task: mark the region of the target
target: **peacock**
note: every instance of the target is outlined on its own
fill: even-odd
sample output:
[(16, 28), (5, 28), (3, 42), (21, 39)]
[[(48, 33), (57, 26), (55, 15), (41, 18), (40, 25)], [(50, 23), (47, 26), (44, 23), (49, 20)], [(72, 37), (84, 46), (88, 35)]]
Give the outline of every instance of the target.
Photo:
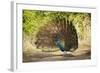
[[(75, 51), (78, 47), (78, 39), (77, 32), (74, 25), (73, 25), (72, 21), (68, 21), (68, 19), (66, 22), (66, 18), (60, 18), (58, 17), (56, 18), (44, 26), (41, 27), (39, 32), (38, 32), (36, 36), (37, 40), (36, 39), (35, 46), (36, 44), (37, 48), (42, 47), (42, 48), (46, 47), (57, 48), (62, 52), (69, 52), (73, 47)], [(63, 46), (62, 42), (63, 40), (64, 44)]]

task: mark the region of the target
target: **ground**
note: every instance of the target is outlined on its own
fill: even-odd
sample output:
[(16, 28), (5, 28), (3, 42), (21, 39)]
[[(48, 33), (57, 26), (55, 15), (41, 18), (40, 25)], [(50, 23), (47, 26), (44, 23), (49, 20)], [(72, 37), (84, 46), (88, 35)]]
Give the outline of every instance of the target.
[(82, 45), (84, 44), (80, 45), (79, 44), (79, 48), (73, 52), (69, 54), (63, 53), (59, 50), (53, 51), (44, 51), (40, 49), (32, 48), (34, 46), (31, 45), (30, 44), (30, 43), (27, 42), (27, 45), (25, 47), (28, 45), (29, 46), (30, 45), (30, 47), (28, 47), (29, 48), (25, 50), (24, 48), (23, 55), (23, 60), (24, 64), (26, 62), (32, 62), (47, 61), (56, 61), (71, 60), (80, 60), (91, 59), (91, 51), (89, 50), (91, 50), (89, 45), (86, 44)]

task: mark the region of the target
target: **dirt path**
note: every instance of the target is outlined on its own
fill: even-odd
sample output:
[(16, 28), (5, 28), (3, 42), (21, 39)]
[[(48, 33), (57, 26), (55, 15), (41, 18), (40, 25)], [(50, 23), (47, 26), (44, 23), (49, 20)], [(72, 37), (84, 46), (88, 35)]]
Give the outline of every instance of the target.
[(82, 45), (84, 44), (80, 45), (78, 49), (73, 52), (69, 54), (62, 53), (60, 50), (55, 51), (51, 51), (50, 53), (50, 51), (46, 52), (39, 50), (41, 49), (36, 49), (33, 47), (31, 46), (27, 48), (29, 49), (26, 49), (23, 53), (23, 62), (32, 62), (45, 61), (55, 61), (68, 60), (79, 60), (90, 59), (91, 57), (91, 49), (89, 48), (92, 48), (88, 45), (84, 45), (86, 44)]
[[(51, 52), (47, 53), (48, 52), (31, 52), (30, 54), (26, 56), (24, 54), (23, 61), (24, 62), (31, 62), (44, 61), (56, 61), (60, 60), (58, 61), (63, 60), (77, 60), (90, 59), (90, 55), (89, 54), (77, 55), (78, 56), (72, 54), (76, 54), (74, 53), (70, 54), (66, 54), (58, 53), (56, 51), (56, 55), (54, 52), (49, 53)], [(59, 50), (58, 52), (60, 52)]]

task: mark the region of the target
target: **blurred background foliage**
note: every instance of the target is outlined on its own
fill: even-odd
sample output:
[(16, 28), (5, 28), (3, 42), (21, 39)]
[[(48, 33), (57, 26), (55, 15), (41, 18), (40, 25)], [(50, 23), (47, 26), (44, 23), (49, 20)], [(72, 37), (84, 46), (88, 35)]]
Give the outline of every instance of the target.
[(48, 22), (53, 20), (54, 19), (59, 16), (60, 18), (64, 18), (63, 17), (67, 19), (65, 20), (68, 20), (72, 22), (75, 27), (76, 28), (79, 40), (85, 40), (89, 41), (91, 38), (91, 30), (90, 32), (91, 28), (91, 14), (89, 13), (72, 12), (63, 12), (59, 11), (61, 12), (57, 11), (58, 12), (54, 11), (40, 11), (36, 10), (38, 11), (34, 10), (36, 11), (32, 10), (23, 10), (23, 31), (24, 35), (31, 37), (36, 37), (36, 35), (41, 27), (46, 25), (47, 23), (48, 25)]

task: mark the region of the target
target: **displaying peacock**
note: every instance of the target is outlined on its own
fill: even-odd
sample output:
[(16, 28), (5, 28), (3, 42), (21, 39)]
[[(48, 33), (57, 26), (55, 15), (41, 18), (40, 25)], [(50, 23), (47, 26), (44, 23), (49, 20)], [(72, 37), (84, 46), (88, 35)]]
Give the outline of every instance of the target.
[(70, 51), (73, 47), (74, 50), (78, 48), (78, 39), (77, 32), (73, 24), (72, 25), (72, 21), (65, 20), (67, 19), (65, 18), (57, 17), (52, 20), (53, 21), (47, 22), (49, 23), (44, 26), (42, 26), (36, 36), (37, 39), (35, 43), (37, 47), (37, 48), (42, 47), (42, 48), (46, 47), (50, 48), (49, 47), (53, 48), (57, 48), (61, 50), (62, 52), (66, 51)]

